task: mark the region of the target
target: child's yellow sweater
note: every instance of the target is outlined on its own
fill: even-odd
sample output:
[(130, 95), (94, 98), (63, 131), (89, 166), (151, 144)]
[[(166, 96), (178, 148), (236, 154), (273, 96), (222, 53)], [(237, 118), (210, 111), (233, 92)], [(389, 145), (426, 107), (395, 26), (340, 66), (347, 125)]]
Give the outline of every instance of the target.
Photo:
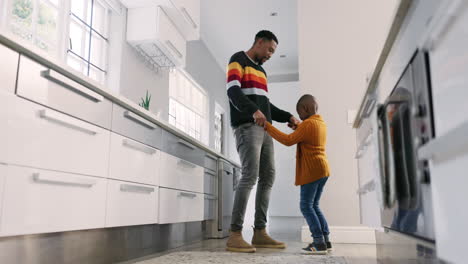
[(325, 151), (327, 127), (320, 115), (313, 115), (302, 122), (292, 134), (286, 134), (278, 130), (274, 126), (267, 122), (265, 127), (267, 131), (274, 139), (287, 146), (298, 144), (296, 158), (296, 176), (295, 185), (302, 185), (313, 182), (321, 178), (330, 176), (329, 166)]

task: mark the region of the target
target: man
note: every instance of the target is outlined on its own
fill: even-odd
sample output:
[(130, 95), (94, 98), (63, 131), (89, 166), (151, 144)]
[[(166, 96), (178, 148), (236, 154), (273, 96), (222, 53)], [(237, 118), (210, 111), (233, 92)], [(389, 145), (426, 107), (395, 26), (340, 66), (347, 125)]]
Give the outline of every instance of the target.
[[(236, 189), (232, 217), (230, 234), (227, 244), (227, 250), (237, 252), (256, 252), (256, 247), (269, 248), (286, 248), (285, 244), (273, 239), (266, 233), (267, 213), (269, 203), (270, 193), (275, 177), (273, 144), (272, 139), (263, 129), (264, 123), (268, 121), (288, 122), (291, 128), (295, 126), (300, 122), (289, 113), (278, 108), (271, 103), (268, 98), (267, 79), (265, 71), (261, 65), (271, 58), (278, 44), (276, 36), (271, 31), (263, 30), (256, 34), (254, 44), (247, 52), (241, 51), (234, 54), (231, 58), (228, 66), (227, 81), (227, 92), (230, 102), (231, 123), (235, 134), (237, 150), (239, 154), (242, 166), (242, 176)], [(258, 180), (255, 207), (254, 233), (251, 245), (242, 238), (242, 230), (246, 208), (251, 190)]]

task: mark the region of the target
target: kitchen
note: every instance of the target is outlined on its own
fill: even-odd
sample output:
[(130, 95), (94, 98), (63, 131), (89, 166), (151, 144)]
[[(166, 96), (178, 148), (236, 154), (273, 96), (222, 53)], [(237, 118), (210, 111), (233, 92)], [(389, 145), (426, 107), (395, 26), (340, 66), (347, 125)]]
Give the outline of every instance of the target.
[[(313, 1), (249, 1), (249, 11), (228, 1), (202, 0), (89, 0), (0, 0), (0, 92), (2, 129), (0, 133), (0, 258), (3, 263), (104, 263), (133, 262), (157, 254), (163, 254), (199, 243), (214, 243), (214, 249), (223, 250), (230, 223), (233, 195), (241, 170), (229, 118), (229, 103), (226, 93), (226, 65), (230, 55), (251, 45), (256, 31), (269, 28), (279, 36), (278, 53), (265, 65), (269, 78), (270, 100), (294, 114), (295, 102), (302, 93), (311, 93), (319, 98), (321, 111), (330, 126), (327, 150), (332, 169), (332, 180), (321, 203), (329, 218), (336, 251), (328, 257), (357, 264), (361, 258), (370, 257), (381, 263), (422, 263), (441, 260), (462, 264), (468, 214), (455, 202), (467, 200), (461, 186), (467, 186), (461, 169), (466, 156), (464, 103), (466, 78), (462, 73), (466, 66), (461, 47), (467, 40), (465, 22), (468, 14), (466, 1), (388, 1), (384, 3), (362, 0), (355, 5), (341, 1), (326, 4)], [(300, 244), (311, 241), (298, 206), (298, 191), (289, 175), (294, 171), (294, 150), (276, 144), (277, 179), (271, 195), (268, 227), (271, 233)], [(388, 131), (394, 123), (396, 128), (410, 129), (402, 138), (419, 137), (418, 142), (403, 143), (399, 152), (412, 148), (402, 159)], [(398, 126), (392, 110), (404, 105), (410, 110), (401, 110), (404, 117), (413, 112), (412, 105), (424, 105), (422, 118), (409, 118), (410, 125)], [(392, 218), (400, 208), (417, 212), (416, 219), (398, 227)], [(406, 79), (411, 96), (396, 92)], [(399, 164), (413, 164), (413, 169), (398, 174)], [(296, 257), (291, 245), (284, 253)], [(413, 133), (422, 126), (426, 128), (422, 135)], [(369, 250), (362, 257), (354, 251)], [(246, 219), (253, 217), (249, 206)], [(411, 195), (402, 195), (403, 188)], [(232, 41), (238, 34), (240, 41)]]

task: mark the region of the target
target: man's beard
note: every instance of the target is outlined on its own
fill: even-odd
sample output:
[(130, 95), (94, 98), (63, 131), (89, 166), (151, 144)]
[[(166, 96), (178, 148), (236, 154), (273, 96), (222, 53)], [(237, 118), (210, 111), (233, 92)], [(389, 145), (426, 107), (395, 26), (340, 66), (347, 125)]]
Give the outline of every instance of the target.
[(263, 63), (263, 59), (258, 59), (260, 58), (256, 57), (255, 60), (257, 63), (257, 64), (261, 66)]

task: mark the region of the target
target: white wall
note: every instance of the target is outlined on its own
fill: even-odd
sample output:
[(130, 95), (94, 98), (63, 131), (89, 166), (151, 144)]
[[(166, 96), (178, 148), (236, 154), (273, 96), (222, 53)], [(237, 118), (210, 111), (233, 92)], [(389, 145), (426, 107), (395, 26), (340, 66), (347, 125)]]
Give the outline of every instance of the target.
[(298, 4), (299, 62), (300, 86), (302, 93), (309, 93), (317, 97), (319, 105), (319, 110), (328, 126), (328, 134), (327, 153), (331, 168), (331, 177), (327, 184), (321, 205), (331, 226), (355, 226), (360, 224), (360, 218), (359, 199), (356, 191), (358, 187), (357, 166), (354, 156), (356, 150), (355, 133), (350, 124), (347, 123), (347, 110), (358, 108), (366, 87), (366, 75), (374, 68), (386, 37), (396, 6), (396, 0), (389, 1), (361, 0), (352, 1), (340, 0), (319, 1), (299, 0)]
[[(272, 190), (270, 203), (269, 216), (302, 216), (299, 207), (299, 187), (294, 185), (296, 169), (296, 145), (288, 147), (274, 141), (275, 159), (276, 177), (274, 185)], [(268, 86), (270, 101), (279, 108), (289, 112), (298, 118), (296, 111), (296, 105), (297, 101), (301, 95), (298, 82), (287, 82), (283, 83), (269, 83)], [(273, 122), (275, 127), (288, 134), (292, 133), (292, 130), (288, 127), (286, 123)]]

